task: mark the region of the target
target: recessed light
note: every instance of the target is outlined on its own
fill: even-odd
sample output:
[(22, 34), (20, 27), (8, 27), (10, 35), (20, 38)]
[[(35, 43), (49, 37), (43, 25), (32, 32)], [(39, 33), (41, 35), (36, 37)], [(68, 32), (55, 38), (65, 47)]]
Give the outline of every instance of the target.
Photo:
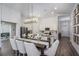
[(53, 8), (56, 10), (57, 10), (57, 7)]

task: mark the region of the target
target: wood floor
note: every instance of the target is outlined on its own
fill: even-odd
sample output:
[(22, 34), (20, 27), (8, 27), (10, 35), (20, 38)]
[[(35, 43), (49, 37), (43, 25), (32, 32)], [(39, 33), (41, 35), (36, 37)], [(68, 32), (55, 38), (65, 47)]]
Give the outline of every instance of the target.
[(56, 53), (56, 56), (78, 56), (77, 52), (76, 51), (73, 47), (71, 43), (69, 38), (64, 37), (62, 38), (61, 39)]
[(10, 43), (10, 41), (8, 40), (4, 41), (2, 43), (2, 48), (0, 50), (0, 56), (14, 56)]

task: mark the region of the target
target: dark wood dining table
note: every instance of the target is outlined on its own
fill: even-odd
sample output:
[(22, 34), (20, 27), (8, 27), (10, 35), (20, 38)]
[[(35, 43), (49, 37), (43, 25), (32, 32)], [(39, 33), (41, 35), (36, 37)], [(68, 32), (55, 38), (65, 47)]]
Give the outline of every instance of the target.
[[(31, 43), (34, 43), (36, 47), (40, 49), (41, 51), (41, 56), (44, 56), (44, 50), (46, 49), (46, 45), (45, 44), (37, 43), (35, 43), (27, 40), (33, 40), (31, 39), (16, 39), (18, 40)], [(48, 41), (42, 41), (40, 42), (44, 42), (48, 43)], [(36, 40), (34, 41), (39, 41), (37, 40)]]

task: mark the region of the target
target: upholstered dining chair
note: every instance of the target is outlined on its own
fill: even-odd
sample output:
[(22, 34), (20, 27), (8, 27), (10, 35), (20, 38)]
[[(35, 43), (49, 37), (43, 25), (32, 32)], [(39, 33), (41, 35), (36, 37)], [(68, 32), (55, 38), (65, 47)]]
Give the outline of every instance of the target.
[(17, 40), (16, 41), (19, 52), (19, 55), (26, 55), (26, 53), (23, 41)]
[(24, 45), (28, 56), (40, 56), (41, 54), (41, 53), (36, 47), (33, 43), (24, 42)]
[(59, 40), (56, 40), (52, 45), (52, 46), (44, 51), (44, 54), (48, 56), (54, 56), (56, 54), (57, 48), (59, 44)]
[(53, 38), (55, 37), (50, 37), (50, 44), (52, 45), (53, 44), (55, 39)]
[(16, 55), (17, 53), (18, 55), (18, 51), (15, 39), (11, 38), (10, 39), (10, 43), (12, 48)]

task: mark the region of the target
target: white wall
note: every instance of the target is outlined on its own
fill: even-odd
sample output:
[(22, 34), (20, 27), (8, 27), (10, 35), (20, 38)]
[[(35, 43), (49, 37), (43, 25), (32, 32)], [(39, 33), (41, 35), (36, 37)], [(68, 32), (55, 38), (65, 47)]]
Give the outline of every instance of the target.
[(40, 19), (40, 30), (44, 30), (46, 26), (47, 27), (48, 27), (52, 30), (57, 30), (58, 28), (58, 17), (56, 16), (50, 16), (52, 17), (47, 17)]

